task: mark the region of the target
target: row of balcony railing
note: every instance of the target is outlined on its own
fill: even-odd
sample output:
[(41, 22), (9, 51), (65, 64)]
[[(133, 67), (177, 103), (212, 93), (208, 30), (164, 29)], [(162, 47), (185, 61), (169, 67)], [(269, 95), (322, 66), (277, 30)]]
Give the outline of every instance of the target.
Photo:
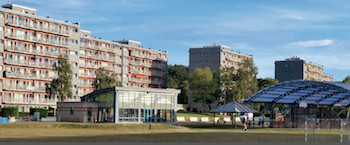
[(92, 45), (84, 43), (82, 43), (81, 42), (80, 47), (88, 48), (96, 50), (105, 51), (110, 52), (114, 52), (115, 54), (115, 51), (111, 48), (105, 47), (98, 45)]
[(148, 71), (143, 71), (135, 69), (130, 69), (129, 72), (134, 74), (138, 74), (150, 76), (155, 76), (162, 77), (162, 74), (159, 72), (148, 72), (150, 71), (146, 72)]
[(90, 68), (96, 69), (103, 68), (106, 70), (112, 71), (116, 71), (116, 67), (107, 67), (94, 64), (89, 63), (91, 64), (87, 64), (79, 63), (80, 68), (81, 67)]
[(147, 54), (135, 53), (130, 53), (132, 54), (128, 54), (131, 56), (143, 58), (157, 60), (161, 60), (166, 61), (166, 58), (163, 58), (158, 55), (151, 55)]
[(162, 69), (162, 66), (158, 64), (155, 64), (143, 62), (137, 61), (139, 62), (135, 61), (129, 61), (129, 64), (134, 65), (147, 67), (151, 68), (155, 68)]
[(50, 29), (47, 27), (42, 26), (28, 23), (27, 21), (27, 23), (19, 21), (8, 20), (7, 19), (6, 24), (13, 26), (25, 28), (29, 29), (33, 29), (38, 31), (47, 32), (55, 34), (67, 36), (71, 34), (70, 33), (67, 29), (56, 29), (56, 30), (51, 27)]
[(129, 80), (128, 78), (129, 82), (140, 83), (152, 84), (161, 85), (161, 81), (157, 81), (153, 80), (154, 81), (146, 79), (134, 78), (129, 78)]
[(69, 43), (68, 42), (60, 41), (62, 42), (58, 41), (54, 41), (54, 40), (49, 41), (48, 39), (42, 38), (38, 38), (34, 36), (15, 35), (14, 33), (5, 33), (5, 37), (13, 39), (16, 39), (26, 41), (38, 43), (50, 45), (61, 47), (69, 47)]
[(95, 59), (108, 61), (113, 62), (115, 62), (115, 57), (106, 56), (100, 55), (89, 55), (85, 54), (84, 56), (84, 54), (80, 54), (81, 57)]
[(45, 87), (36, 86), (32, 86), (18, 85), (4, 85), (4, 88), (2, 88), (6, 90), (19, 91), (24, 91), (39, 92), (46, 92), (46, 91)]
[(56, 104), (57, 100), (58, 99), (53, 98), (49, 99), (50, 98), (45, 98), (39, 99), (41, 98), (27, 98), (27, 99), (26, 101), (23, 97), (23, 99), (14, 99), (10, 97), (4, 97), (3, 100), (4, 103), (12, 103), (27, 104)]
[(68, 55), (65, 53), (57, 52), (47, 51), (31, 49), (21, 46), (5, 46), (5, 50), (14, 52), (18, 52), (30, 54), (37, 55), (53, 57), (57, 58), (60, 55)]
[(41, 68), (53, 69), (53, 66), (48, 64), (48, 63), (41, 62), (31, 61), (22, 60), (14, 59), (4, 59), (4, 62), (8, 64), (16, 65), (27, 66)]
[(6, 71), (5, 74), (6, 77), (9, 78), (17, 78), (28, 79), (43, 80), (51, 81), (54, 78), (56, 77), (51, 77), (47, 75), (43, 75), (32, 73), (23, 73), (16, 71), (18, 72), (12, 71)]
[(323, 72), (323, 70), (322, 69), (318, 69), (310, 67), (311, 68), (308, 68), (309, 71), (316, 72), (322, 74)]

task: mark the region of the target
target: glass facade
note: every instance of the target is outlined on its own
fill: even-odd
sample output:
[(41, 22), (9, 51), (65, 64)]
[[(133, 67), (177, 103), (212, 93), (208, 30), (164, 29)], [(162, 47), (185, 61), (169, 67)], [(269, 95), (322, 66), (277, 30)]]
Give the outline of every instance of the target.
[(114, 122), (114, 111), (115, 95), (114, 91), (110, 91), (96, 95), (93, 95), (88, 98), (85, 98), (81, 101), (86, 102), (97, 102), (98, 104), (98, 115), (97, 122), (101, 122), (112, 123)]
[(141, 92), (119, 91), (117, 92), (118, 112), (118, 117), (117, 115), (118, 122), (146, 122), (144, 123), (151, 122), (175, 122), (176, 111), (174, 111), (176, 108), (176, 101), (175, 103), (176, 94), (168, 93), (159, 93)]
[(176, 117), (177, 95), (179, 92), (179, 90), (159, 91), (159, 89), (151, 89), (147, 88), (143, 91), (139, 89), (131, 88), (124, 89), (121, 87), (117, 87), (117, 89), (112, 89), (96, 91), (92, 93), (82, 97), (83, 102), (98, 102), (98, 122), (112, 122), (119, 123), (134, 122), (138, 123), (159, 122), (176, 122)]

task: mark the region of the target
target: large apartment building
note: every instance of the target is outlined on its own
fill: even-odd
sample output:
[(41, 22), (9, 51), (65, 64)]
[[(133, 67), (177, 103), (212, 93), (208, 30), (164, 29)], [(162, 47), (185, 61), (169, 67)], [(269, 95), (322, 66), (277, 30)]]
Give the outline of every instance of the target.
[(73, 94), (73, 98), (66, 98), (66, 100), (79, 101), (81, 96), (93, 91), (92, 81), (95, 76), (95, 72), (101, 67), (105, 68), (105, 71), (109, 73), (116, 73), (118, 79), (124, 87), (166, 88), (167, 51), (159, 51), (141, 47), (139, 42), (130, 40), (112, 41), (91, 37), (89, 31), (81, 30), (79, 23), (70, 23), (66, 21), (55, 20), (48, 17), (37, 16), (35, 9), (9, 3), (0, 7), (0, 65), (3, 73), (0, 73), (0, 107), (7, 106), (18, 106), (20, 112), (28, 112), (30, 107), (43, 107), (52, 109), (56, 107), (57, 98), (49, 98), (46, 92), (46, 86), (58, 74), (53, 69), (53, 65), (58, 62), (58, 55), (67, 55), (72, 66), (73, 74), (72, 88)]
[(325, 81), (333, 81), (333, 76), (325, 74), (324, 74), (322, 65), (315, 64), (310, 62), (306, 62), (305, 59), (298, 57), (292, 57), (282, 61), (275, 61), (275, 79), (279, 80), (279, 82), (281, 82), (293, 80), (304, 80)]
[[(192, 74), (196, 68), (202, 68), (209, 67), (212, 71), (217, 70), (222, 67), (233, 67), (237, 69), (243, 66), (243, 63), (245, 59), (253, 59), (252, 55), (243, 54), (232, 50), (230, 50), (230, 47), (222, 45), (217, 45), (215, 44), (211, 46), (207, 46), (196, 48), (190, 48), (189, 51), (190, 55), (189, 56), (189, 73)], [(191, 91), (189, 94), (188, 103), (189, 107), (196, 110), (201, 111), (208, 111), (209, 109), (207, 106), (205, 107), (198, 103), (193, 102), (192, 98), (191, 97)], [(211, 107), (214, 108), (220, 103), (218, 102), (214, 102)]]

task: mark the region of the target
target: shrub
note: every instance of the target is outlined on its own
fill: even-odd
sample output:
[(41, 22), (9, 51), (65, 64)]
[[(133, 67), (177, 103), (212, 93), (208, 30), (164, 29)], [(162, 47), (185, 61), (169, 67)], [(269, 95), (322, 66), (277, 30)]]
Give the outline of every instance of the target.
[(9, 116), (19, 118), (19, 116), (18, 107), (4, 107), (3, 109), (2, 107), (1, 113), (3, 117), (8, 117)]
[(40, 119), (43, 118), (47, 118), (48, 114), (48, 110), (43, 108), (30, 108), (30, 115), (34, 115), (34, 112), (40, 112)]
[(21, 117), (26, 116), (30, 116), (30, 113), (28, 112), (19, 112), (19, 115), (20, 117), (23, 116)]

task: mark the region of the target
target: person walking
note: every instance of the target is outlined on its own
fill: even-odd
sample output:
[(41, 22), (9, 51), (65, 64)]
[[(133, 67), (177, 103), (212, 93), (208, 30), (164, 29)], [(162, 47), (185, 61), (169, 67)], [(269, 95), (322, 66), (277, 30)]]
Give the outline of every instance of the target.
[(245, 117), (243, 115), (242, 122), (243, 130), (246, 131), (247, 130), (246, 121)]

